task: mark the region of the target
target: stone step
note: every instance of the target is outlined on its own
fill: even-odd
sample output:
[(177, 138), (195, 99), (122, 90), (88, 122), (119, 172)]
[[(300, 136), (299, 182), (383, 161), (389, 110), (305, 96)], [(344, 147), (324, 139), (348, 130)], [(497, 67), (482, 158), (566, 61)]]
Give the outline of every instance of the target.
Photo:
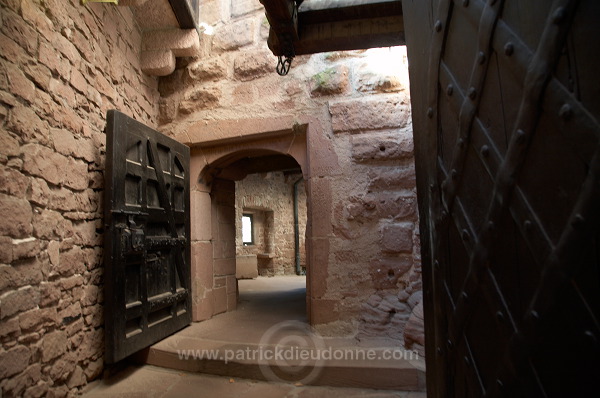
[(283, 382), (306, 385), (379, 389), (405, 391), (425, 391), (424, 358), (408, 358), (410, 353), (397, 348), (375, 347), (361, 347), (337, 341), (324, 339), (317, 346), (308, 347), (301, 342), (293, 340), (298, 336), (290, 335), (289, 340), (290, 345), (271, 345), (209, 340), (176, 334), (137, 354), (135, 359), (141, 363), (183, 371), (257, 380)]

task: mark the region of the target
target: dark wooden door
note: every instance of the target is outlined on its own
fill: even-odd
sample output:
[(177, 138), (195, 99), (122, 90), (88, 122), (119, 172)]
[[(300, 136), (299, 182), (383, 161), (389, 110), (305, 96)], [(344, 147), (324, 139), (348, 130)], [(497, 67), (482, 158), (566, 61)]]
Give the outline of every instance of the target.
[(105, 289), (106, 363), (113, 363), (156, 342), (189, 324), (191, 319), (190, 270), (189, 169), (189, 148), (117, 111), (109, 111), (107, 118), (107, 146), (105, 180), (105, 270), (104, 279)]
[(429, 397), (470, 397), (493, 396), (522, 397), (574, 397), (595, 396), (600, 390), (600, 279), (599, 270), (600, 234), (600, 2), (596, 0), (403, 0), (404, 24), (409, 56), (422, 245), (426, 333), (427, 385)]

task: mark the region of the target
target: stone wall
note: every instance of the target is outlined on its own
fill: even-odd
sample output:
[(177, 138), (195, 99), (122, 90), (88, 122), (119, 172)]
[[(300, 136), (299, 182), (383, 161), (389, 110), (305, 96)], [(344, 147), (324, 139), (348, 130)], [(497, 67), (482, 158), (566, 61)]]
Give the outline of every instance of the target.
[[(275, 73), (276, 59), (265, 46), (269, 27), (260, 1), (207, 0), (201, 2), (200, 20), (214, 27), (214, 36), (202, 35), (200, 57), (180, 60), (175, 73), (160, 80), (160, 130), (190, 144), (224, 138), (241, 142), (244, 135), (269, 130), (269, 126), (260, 129), (260, 120), (310, 120), (307, 155), (310, 166), (306, 174), (309, 213), (314, 216), (307, 226), (308, 270), (309, 319), (325, 334), (347, 334), (363, 338), (391, 338), (402, 344), (405, 326), (420, 300), (421, 278), (412, 137), (406, 56), (403, 48), (329, 53), (295, 57), (289, 76), (281, 77)], [(312, 156), (316, 145), (330, 155), (320, 158)], [(220, 137), (207, 136), (209, 130)], [(239, 126), (235, 131), (229, 131), (231, 126)]]
[[(248, 175), (245, 179), (236, 182), (236, 255), (255, 254), (273, 254), (272, 258), (262, 258), (263, 266), (261, 266), (261, 258), (258, 259), (260, 276), (286, 275), (295, 275), (294, 211), (293, 202), (294, 183), (303, 176), (299, 174), (286, 175), (282, 172), (265, 173)], [(305, 242), (305, 236), (307, 216), (304, 182), (299, 182), (298, 187), (298, 206), (300, 241), (300, 263), (302, 267), (306, 267)], [(255, 235), (255, 244), (250, 246), (242, 245), (241, 218), (243, 213), (254, 213)]]
[(158, 106), (157, 80), (143, 75), (139, 66), (141, 35), (128, 8), (94, 4), (82, 6), (79, 0), (6, 0), (0, 4), (0, 378), (1, 396), (63, 396), (73, 392), (101, 374), (103, 368), (102, 223), (102, 200), (105, 141), (104, 131), (106, 111), (113, 107), (151, 126), (156, 126)]

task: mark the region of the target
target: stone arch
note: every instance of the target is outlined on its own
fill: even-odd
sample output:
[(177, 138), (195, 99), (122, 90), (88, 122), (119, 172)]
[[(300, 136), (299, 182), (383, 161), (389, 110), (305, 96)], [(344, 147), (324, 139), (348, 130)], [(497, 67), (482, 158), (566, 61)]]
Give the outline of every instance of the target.
[[(306, 256), (307, 260), (307, 316), (311, 323), (319, 323), (320, 316), (311, 309), (315, 307), (321, 308), (321, 297), (325, 288), (323, 281), (327, 274), (329, 247), (324, 241), (330, 238), (331, 226), (324, 214), (332, 214), (329, 178), (336, 171), (337, 159), (328, 139), (323, 134), (318, 121), (308, 119), (302, 121), (283, 119), (227, 121), (205, 126), (206, 130), (222, 134), (197, 134), (191, 133), (187, 136), (196, 142), (188, 142), (191, 148), (191, 164), (192, 270), (192, 298), (193, 320), (198, 321), (208, 319), (216, 314), (235, 309), (237, 300), (237, 289), (235, 277), (235, 229), (231, 235), (231, 241), (222, 240), (214, 223), (219, 223), (218, 202), (225, 203), (229, 200), (218, 193), (235, 190), (234, 180), (243, 178), (242, 164), (246, 158), (265, 156), (277, 162), (292, 159), (301, 168), (307, 192)], [(314, 201), (310, 199), (313, 194), (321, 200)], [(244, 134), (235, 134), (241, 130)]]

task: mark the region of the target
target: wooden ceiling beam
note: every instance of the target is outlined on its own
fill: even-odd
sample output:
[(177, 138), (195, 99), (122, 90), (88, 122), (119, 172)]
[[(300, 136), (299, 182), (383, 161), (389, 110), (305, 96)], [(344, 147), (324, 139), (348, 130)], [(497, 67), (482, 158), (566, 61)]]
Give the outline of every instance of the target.
[[(302, 2), (295, 2), (291, 0), (261, 0), (265, 8), (271, 27), (268, 42), (269, 47), (275, 56), (286, 55), (298, 55), (332, 51), (365, 49), (377, 47), (385, 47), (405, 44), (401, 2), (397, 0), (306, 0)], [(295, 35), (290, 43), (290, 33), (293, 29)], [(295, 3), (301, 3), (298, 8)]]

